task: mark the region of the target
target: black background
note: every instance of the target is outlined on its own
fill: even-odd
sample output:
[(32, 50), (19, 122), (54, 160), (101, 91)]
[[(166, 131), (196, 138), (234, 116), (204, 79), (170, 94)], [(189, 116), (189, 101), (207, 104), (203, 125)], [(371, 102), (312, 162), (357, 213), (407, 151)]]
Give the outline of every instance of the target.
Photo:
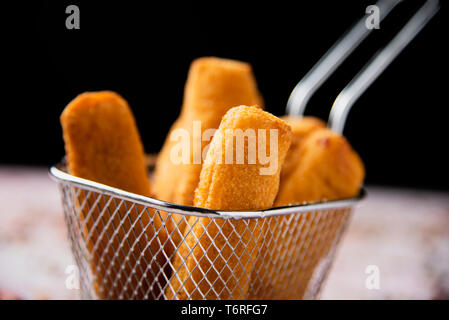
[[(374, 4), (374, 0), (365, 1), (223, 2), (165, 2), (157, 3), (138, 1), (39, 1), (2, 6), (2, 22), (6, 22), (2, 30), (2, 62), (1, 139), (0, 164), (51, 165), (59, 161), (64, 154), (59, 117), (66, 104), (80, 92), (107, 89), (116, 91), (126, 98), (134, 111), (147, 152), (158, 152), (169, 128), (178, 115), (189, 64), (196, 57), (211, 55), (248, 61), (252, 64), (268, 111), (278, 115), (283, 114), (290, 92), (301, 78), (352, 23), (365, 14), (366, 5)], [(345, 134), (364, 160), (367, 168), (367, 183), (449, 190), (448, 160), (447, 59), (447, 4), (443, 3), (440, 12), (355, 104), (347, 122)], [(335, 97), (376, 51), (388, 42), (410, 17), (423, 1), (404, 0), (381, 24), (322, 87), (310, 101), (306, 113), (326, 119)], [(67, 30), (65, 26), (65, 8), (70, 4), (79, 5), (81, 15), (80, 30)]]

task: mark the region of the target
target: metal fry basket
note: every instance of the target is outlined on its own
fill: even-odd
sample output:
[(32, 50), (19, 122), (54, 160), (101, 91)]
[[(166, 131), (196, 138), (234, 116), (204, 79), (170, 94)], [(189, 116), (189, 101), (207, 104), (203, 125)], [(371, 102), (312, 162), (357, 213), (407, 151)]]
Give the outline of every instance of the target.
[[(356, 198), (344, 200), (277, 208), (261, 211), (242, 212), (218, 211), (177, 205), (131, 193), (70, 175), (65, 170), (65, 164), (61, 164), (50, 169), (50, 175), (59, 184), (72, 252), (79, 269), (81, 299), (186, 299), (316, 299), (333, 260), (335, 251), (348, 223), (353, 206), (364, 197), (364, 191)], [(194, 263), (186, 263), (189, 257)]]

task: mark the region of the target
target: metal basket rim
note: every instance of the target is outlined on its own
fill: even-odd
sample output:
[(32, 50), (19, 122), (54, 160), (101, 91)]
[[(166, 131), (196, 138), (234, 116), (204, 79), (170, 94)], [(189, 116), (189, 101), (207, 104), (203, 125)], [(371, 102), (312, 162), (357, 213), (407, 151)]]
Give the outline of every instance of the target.
[(366, 188), (362, 188), (358, 196), (346, 199), (294, 205), (280, 207), (276, 207), (257, 211), (229, 211), (208, 209), (190, 206), (180, 205), (126, 191), (86, 179), (81, 178), (71, 175), (63, 170), (64, 162), (61, 162), (49, 168), (49, 174), (52, 179), (60, 183), (66, 183), (81, 186), (85, 189), (109, 195), (128, 201), (132, 201), (142, 205), (151, 207), (158, 210), (189, 216), (196, 216), (200, 217), (234, 219), (261, 218), (275, 216), (294, 214), (302, 214), (313, 211), (336, 209), (352, 207), (366, 197)]

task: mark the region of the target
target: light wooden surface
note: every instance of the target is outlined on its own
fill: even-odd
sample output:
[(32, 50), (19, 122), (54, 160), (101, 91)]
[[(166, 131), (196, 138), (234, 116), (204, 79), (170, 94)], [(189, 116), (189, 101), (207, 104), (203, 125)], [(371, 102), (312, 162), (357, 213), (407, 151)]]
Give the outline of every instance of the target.
[[(322, 299), (449, 299), (449, 193), (368, 187), (368, 198), (356, 211), (340, 248), (321, 295)], [(66, 268), (73, 263), (66, 237), (61, 204), (56, 183), (49, 179), (46, 168), (0, 167), (0, 298), (51, 299), (71, 299), (77, 297), (77, 290), (66, 289)], [(366, 273), (368, 266), (375, 266), (379, 272), (379, 289), (369, 289), (366, 284), (373, 272)]]

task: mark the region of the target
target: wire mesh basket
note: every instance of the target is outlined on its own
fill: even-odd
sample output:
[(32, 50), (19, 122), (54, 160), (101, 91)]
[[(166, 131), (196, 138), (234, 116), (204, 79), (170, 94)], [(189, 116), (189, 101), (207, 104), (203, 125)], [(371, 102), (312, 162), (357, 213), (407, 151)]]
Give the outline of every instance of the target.
[(316, 298), (333, 260), (336, 248), (349, 220), (353, 206), (364, 197), (364, 190), (358, 197), (344, 200), (269, 209), (262, 211), (240, 212), (220, 211), (177, 205), (131, 193), (70, 175), (65, 171), (65, 163), (50, 168), (50, 176), (58, 182), (72, 251), (79, 270), (81, 299), (312, 299)]

